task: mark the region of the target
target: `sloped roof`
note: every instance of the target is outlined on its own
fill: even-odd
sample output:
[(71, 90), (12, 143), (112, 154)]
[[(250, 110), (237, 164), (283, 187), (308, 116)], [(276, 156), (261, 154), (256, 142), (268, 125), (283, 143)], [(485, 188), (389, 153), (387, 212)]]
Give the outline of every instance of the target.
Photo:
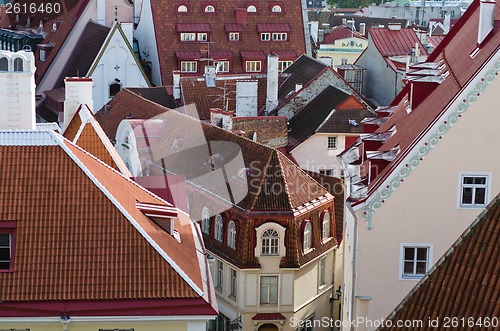
[(399, 30), (391, 30), (387, 28), (378, 28), (374, 29), (369, 29), (368, 32), (375, 46), (383, 57), (405, 55), (410, 55), (413, 47), (417, 44), (419, 44), (420, 54), (427, 54), (425, 49), (418, 38), (415, 32), (412, 28), (402, 28)]
[(130, 173), (125, 165), (123, 161), (117, 153), (115, 149), (90, 110), (86, 105), (81, 105), (68, 125), (64, 130), (63, 136), (93, 155), (111, 167), (128, 177), (130, 177)]
[[(379, 328), (379, 330), (397, 330), (395, 321), (402, 320), (417, 320), (424, 321), (423, 327), (418, 330), (428, 330), (445, 329), (441, 325), (437, 328), (429, 325), (426, 321), (440, 317), (457, 318), (459, 322), (465, 316), (475, 321), (497, 318), (500, 310), (500, 293), (499, 289), (500, 275), (500, 196), (497, 196), (481, 214), (457, 240), (428, 273), (402, 301), (386, 320), (394, 321), (393, 328)], [(470, 326), (474, 329), (474, 325), (464, 324)]]
[(116, 135), (116, 132), (121, 121), (126, 118), (148, 119), (166, 111), (168, 109), (138, 94), (134, 93), (130, 88), (123, 89), (115, 96), (95, 114), (95, 117), (106, 134), (110, 139), (114, 139)]
[(64, 77), (82, 77), (86, 75), (90, 69), (110, 31), (111, 28), (89, 21), (86, 26), (81, 35), (70, 56), (60, 74), (55, 86), (58, 87), (64, 87)]
[[(436, 67), (438, 63), (444, 65), (440, 75), (443, 81), (432, 89), (414, 99), (417, 105), (408, 114), (407, 109), (409, 94), (408, 84), (396, 98), (394, 103), (390, 110), (391, 115), (384, 121), (374, 133), (386, 134), (393, 128), (397, 128), (388, 138), (383, 140), (381, 146), (375, 151), (386, 152), (398, 148), (400, 152), (382, 168), (376, 177), (369, 180), (367, 196), (374, 192), (411, 151), (416, 144), (425, 144), (420, 138), (431, 129), (433, 125), (440, 119), (449, 108), (450, 102), (456, 98), (460, 93), (465, 93), (468, 84), (488, 62), (493, 65), (492, 55), (498, 51), (500, 43), (500, 30), (497, 25), (500, 18), (500, 8), (497, 2), (494, 15), (496, 26), (481, 45), (481, 50), (473, 59), (470, 55), (477, 47), (477, 38), (479, 14), (479, 1), (474, 1), (460, 19), (430, 56), (424, 64)], [(362, 142), (358, 142), (353, 148), (359, 148)], [(448, 75), (442, 75), (448, 71)], [(466, 104), (461, 104), (466, 108)]]
[(135, 88), (129, 87), (128, 90), (149, 100), (155, 103), (163, 106), (168, 108), (172, 108), (172, 109), (176, 107), (174, 99), (172, 95), (168, 91), (166, 87), (159, 87), (139, 88)]
[(180, 234), (181, 242), (163, 230), (140, 211), (135, 202), (153, 204), (159, 206), (169, 206), (166, 202), (140, 187), (83, 150), (52, 131), (0, 131), (0, 156), (2, 160), (0, 168), (0, 222), (16, 222), (16, 227), (14, 272), (0, 273), (0, 308), (15, 302), (82, 300), (177, 299), (200, 298), (207, 295), (206, 269), (196, 250), (198, 238), (190, 222), (180, 222), (181, 217), (175, 218), (174, 228)]
[(345, 26), (346, 25), (342, 25), (333, 28), (330, 33), (325, 34), (323, 40), (320, 44), (333, 44), (336, 40), (348, 38), (353, 37), (362, 39), (366, 40), (366, 37), (355, 31), (354, 32), (350, 29)]

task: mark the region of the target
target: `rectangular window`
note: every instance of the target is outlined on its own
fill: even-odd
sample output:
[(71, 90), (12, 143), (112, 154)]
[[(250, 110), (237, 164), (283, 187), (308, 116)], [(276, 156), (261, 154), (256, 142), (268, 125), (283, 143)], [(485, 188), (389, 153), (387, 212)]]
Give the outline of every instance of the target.
[(0, 270), (9, 270), (11, 267), (11, 263), (12, 243), (12, 234), (10, 233), (0, 233)]
[(355, 70), (354, 73), (354, 77), (353, 81), (356, 82), (361, 82), (362, 80), (362, 70)]
[(260, 276), (260, 304), (277, 304), (278, 300), (278, 276)]
[(207, 41), (208, 39), (208, 34), (206, 33), (198, 33), (197, 36), (197, 40), (200, 41)]
[(278, 68), (279, 72), (282, 72), (294, 62), (292, 61), (278, 61)]
[(484, 208), (488, 202), (489, 188), (489, 174), (460, 174), (460, 195), (459, 206), (462, 208)]
[(246, 71), (249, 72), (261, 72), (261, 61), (246, 61)]
[(232, 41), (238, 41), (240, 40), (240, 36), (239, 32), (230, 32), (229, 35), (229, 40)]
[(217, 72), (229, 72), (229, 61), (215, 61), (214, 65), (215, 65)]
[(330, 150), (337, 149), (337, 136), (330, 136), (328, 137), (328, 141), (327, 148)]
[(352, 82), (350, 83), (353, 88), (354, 88), (360, 95), (362, 91), (362, 83), (354, 82)]
[(286, 41), (287, 39), (287, 33), (272, 33), (272, 40), (275, 41)]
[(271, 34), (269, 33), (261, 33), (261, 41), (269, 41), (271, 36)]
[(45, 50), (41, 49), (40, 50), (40, 61), (43, 62), (44, 62), (46, 57)]
[(341, 58), (341, 65), (347, 65), (348, 63), (348, 62), (347, 58)]
[(217, 261), (217, 271), (216, 288), (220, 291), (222, 291), (223, 286), (223, 282), (224, 266), (222, 261), (218, 260)]
[(319, 285), (322, 286), (326, 285), (326, 257), (324, 257), (319, 260)]
[(430, 269), (431, 259), (431, 245), (425, 244), (421, 245), (403, 244), (401, 246), (401, 279), (407, 279), (420, 278)]
[(196, 33), (181, 33), (180, 36), (180, 40), (183, 41), (195, 41), (196, 39)]
[(323, 169), (318, 171), (320, 172), (318, 173), (328, 176), (333, 176), (334, 174), (334, 173), (333, 169)]
[(237, 290), (237, 271), (234, 269), (230, 268), (231, 272), (231, 285), (230, 292), (229, 296), (233, 298), (234, 299), (236, 298)]
[(181, 72), (186, 72), (184, 73), (193, 72), (197, 72), (197, 62), (195, 61), (182, 61), (181, 64)]

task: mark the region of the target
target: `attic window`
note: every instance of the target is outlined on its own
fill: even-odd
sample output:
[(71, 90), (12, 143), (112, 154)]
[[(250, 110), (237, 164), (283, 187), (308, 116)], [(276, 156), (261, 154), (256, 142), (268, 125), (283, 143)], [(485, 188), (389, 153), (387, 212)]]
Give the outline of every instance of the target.
[(188, 7), (185, 5), (181, 5), (177, 8), (177, 12), (181, 12), (183, 13), (188, 12)]
[(275, 13), (279, 13), (282, 12), (282, 7), (279, 5), (274, 5), (271, 10), (271, 11)]
[(0, 225), (0, 272), (10, 272), (14, 271), (14, 254), (16, 238), (16, 222), (1, 222)]
[(146, 216), (150, 219), (157, 225), (172, 236), (176, 236), (177, 235), (174, 230), (174, 218), (178, 216), (177, 208), (165, 205), (160, 205), (148, 203), (136, 202), (136, 208), (142, 212)]
[(257, 7), (254, 5), (249, 5), (247, 8), (247, 12), (252, 13), (256, 13), (257, 11)]
[(215, 7), (212, 5), (207, 5), (204, 10), (204, 12), (210, 13), (214, 13), (215, 11)]

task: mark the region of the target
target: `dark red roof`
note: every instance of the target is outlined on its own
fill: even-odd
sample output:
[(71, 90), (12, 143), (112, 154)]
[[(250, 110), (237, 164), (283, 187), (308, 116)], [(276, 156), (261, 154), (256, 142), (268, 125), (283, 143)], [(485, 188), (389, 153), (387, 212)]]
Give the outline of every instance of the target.
[(424, 321), (423, 325), (418, 330), (442, 330), (447, 329), (441, 324), (432, 325), (427, 322), (438, 318), (442, 322), (444, 318), (448, 318), (452, 321), (461, 321), (466, 316), (464, 326), (468, 329), (482, 329), (479, 325), (471, 322), (486, 321), (488, 323), (500, 315), (500, 292), (499, 287), (500, 277), (500, 196), (497, 196), (486, 209), (457, 240), (429, 272), (402, 301), (386, 321), (392, 321), (393, 327), (379, 328), (379, 330), (400, 330), (396, 326), (396, 321)]
[(367, 38), (355, 31), (354, 32), (350, 29), (345, 26), (342, 26), (344, 25), (333, 28), (330, 33), (325, 34), (323, 40), (320, 44), (333, 44), (336, 40), (354, 37), (366, 40), (366, 39)]
[(297, 54), (296, 51), (292, 50), (273, 50), (270, 52), (276, 54), (279, 56), (279, 60), (294, 60), (297, 58)]
[(176, 26), (176, 31), (179, 32), (210, 32), (211, 30), (210, 25), (205, 23), (195, 23), (197, 24), (191, 23), (177, 23)]
[(264, 60), (266, 59), (266, 55), (263, 51), (259, 50), (246, 50), (244, 51), (240, 51), (241, 58), (245, 60)]
[(379, 52), (383, 57), (403, 55), (410, 55), (412, 48), (414, 48), (417, 43), (420, 50), (420, 54), (427, 54), (425, 49), (418, 38), (415, 32), (412, 28), (402, 28), (399, 30), (391, 30), (388, 28), (376, 28), (374, 29), (369, 29), (368, 33)]
[(232, 58), (232, 52), (230, 51), (211, 51), (210, 53), (210, 57), (216, 60), (225, 59), (229, 60), (230, 59)]
[(202, 57), (201, 56), (200, 52), (194, 51), (176, 51), (175, 54), (176, 58), (180, 60), (198, 60)]
[(285, 320), (287, 318), (280, 313), (259, 313), (252, 317), (252, 320), (266, 321)]
[(290, 32), (290, 25), (287, 23), (258, 23), (257, 26), (257, 30), (259, 33), (264, 32)]
[(227, 32), (239, 32), (243, 31), (243, 27), (242, 24), (236, 23), (227, 23), (224, 25), (226, 33)]

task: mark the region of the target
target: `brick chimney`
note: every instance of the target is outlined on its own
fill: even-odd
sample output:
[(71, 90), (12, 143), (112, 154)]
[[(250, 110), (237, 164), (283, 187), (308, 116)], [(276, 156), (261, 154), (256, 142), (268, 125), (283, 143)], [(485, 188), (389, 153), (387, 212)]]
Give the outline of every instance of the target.
[(93, 108), (92, 89), (93, 83), (92, 78), (84, 77), (69, 77), (65, 79), (65, 91), (64, 114), (64, 122), (61, 126), (65, 130), (67, 126), (71, 121), (77, 111), (81, 105), (86, 105), (92, 113), (94, 113)]
[(14, 129), (35, 130), (36, 126), (35, 95), (35, 89), (34, 74), (36, 69), (34, 56), (32, 52), (20, 51), (16, 52), (4, 51), (0, 51), (0, 103), (2, 107), (0, 114), (0, 129)]
[(266, 114), (268, 114), (274, 110), (278, 105), (278, 62), (279, 58), (277, 54), (268, 54), (267, 61), (267, 86), (266, 109)]
[(494, 13), (496, 2), (492, 0), (480, 0), (480, 11), (479, 20), (478, 33), (478, 37), (477, 41), (478, 45), (482, 43), (488, 35), (493, 29), (494, 25)]

